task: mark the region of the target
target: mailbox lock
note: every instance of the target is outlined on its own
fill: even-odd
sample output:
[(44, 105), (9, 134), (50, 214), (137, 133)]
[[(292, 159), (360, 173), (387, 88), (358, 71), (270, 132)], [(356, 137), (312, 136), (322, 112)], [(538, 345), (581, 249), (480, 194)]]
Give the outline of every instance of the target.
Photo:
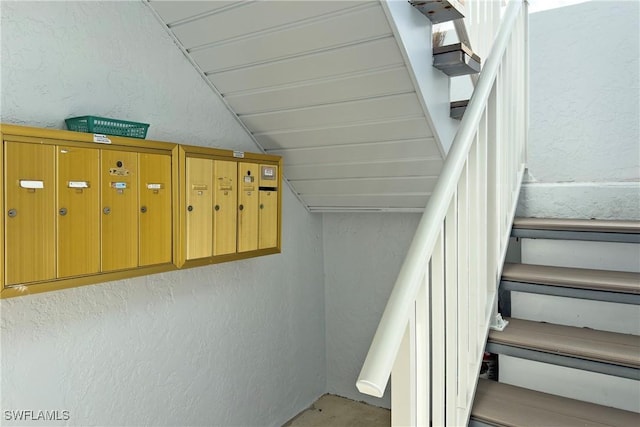
[(260, 204), (259, 207), (260, 209), (264, 209), (264, 204)]
[(65, 216), (67, 213), (67, 209), (65, 208), (61, 208), (59, 209), (59, 213), (61, 216)]
[(214, 208), (215, 211), (219, 211), (220, 210), (220, 206), (219, 205), (215, 205)]
[(15, 209), (9, 209), (8, 214), (9, 217), (12, 218), (16, 216), (17, 214), (17, 210)]
[(244, 207), (241, 203), (241, 205), (239, 205), (239, 209), (241, 212), (244, 208)]
[(191, 205), (190, 204), (187, 208), (187, 209), (189, 212), (193, 211), (193, 206)]
[(142, 206), (140, 209), (141, 213), (145, 213), (147, 212), (147, 208), (146, 206)]
[(108, 215), (111, 211), (110, 207), (106, 207), (103, 209), (103, 213), (106, 215)]
[(122, 161), (117, 161), (116, 164), (117, 167), (121, 168), (123, 165)]

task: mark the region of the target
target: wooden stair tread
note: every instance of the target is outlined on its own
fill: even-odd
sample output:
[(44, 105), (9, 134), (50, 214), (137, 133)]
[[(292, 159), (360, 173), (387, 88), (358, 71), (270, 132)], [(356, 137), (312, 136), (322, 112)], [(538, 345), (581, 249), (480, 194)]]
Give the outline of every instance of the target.
[(541, 426), (612, 426), (623, 427), (640, 425), (640, 414), (623, 410), (522, 388), (489, 380), (479, 379), (471, 417), (489, 424), (500, 426), (536, 427)]
[(640, 234), (640, 221), (622, 220), (601, 220), (579, 219), (561, 219), (539, 218), (514, 218), (513, 229), (526, 229), (543, 230), (566, 231), (600, 232), (609, 233), (619, 233)]
[(503, 269), (502, 280), (577, 288), (634, 294), (640, 294), (640, 273), (599, 270), (548, 266), (528, 264), (517, 264), (505, 263)]
[(504, 331), (489, 331), (489, 342), (566, 356), (636, 368), (640, 368), (640, 336), (631, 335), (581, 328), (517, 319), (509, 319), (509, 323)]
[(462, 51), (470, 57), (472, 57), (475, 61), (480, 62), (480, 57), (471, 50), (466, 44), (462, 43), (455, 43), (455, 44), (433, 47), (433, 55), (435, 55), (452, 52), (458, 51)]

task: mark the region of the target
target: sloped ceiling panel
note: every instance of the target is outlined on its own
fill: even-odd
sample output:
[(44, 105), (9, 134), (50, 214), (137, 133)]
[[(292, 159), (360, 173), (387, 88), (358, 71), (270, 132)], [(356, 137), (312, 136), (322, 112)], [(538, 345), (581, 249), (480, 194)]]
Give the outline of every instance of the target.
[(380, 3), (376, 1), (270, 1), (149, 1), (150, 5), (208, 79), (266, 152), (284, 156), (285, 176), (307, 207), (313, 211), (358, 210), (387, 210), (416, 211), (424, 207), (442, 166), (443, 160), (399, 48)]

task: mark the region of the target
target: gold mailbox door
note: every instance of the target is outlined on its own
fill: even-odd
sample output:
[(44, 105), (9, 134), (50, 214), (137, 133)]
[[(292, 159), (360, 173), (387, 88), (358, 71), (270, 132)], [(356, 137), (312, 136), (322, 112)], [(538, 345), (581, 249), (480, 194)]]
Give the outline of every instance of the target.
[(187, 260), (208, 257), (212, 256), (213, 238), (212, 232), (213, 222), (213, 198), (212, 194), (213, 160), (187, 157), (186, 162), (186, 235)]
[(237, 180), (237, 163), (232, 161), (223, 161), (215, 160), (214, 165), (214, 240), (213, 255), (218, 255), (236, 253), (237, 225), (237, 195), (238, 191)]
[(57, 146), (56, 150), (57, 170), (57, 274), (59, 278), (99, 273), (100, 267), (100, 153), (98, 149)]
[(238, 173), (239, 189), (238, 212), (238, 252), (244, 252), (258, 249), (258, 208), (259, 196), (258, 192), (259, 182), (259, 164), (240, 162)]
[(144, 266), (172, 262), (172, 222), (171, 199), (171, 157), (167, 155), (139, 153), (139, 220), (140, 232), (139, 265)]
[(259, 249), (271, 248), (277, 247), (278, 241), (278, 170), (276, 165), (260, 165), (260, 183), (259, 212)]
[(278, 214), (277, 210), (278, 206), (278, 196), (277, 191), (266, 190), (261, 190), (259, 199), (259, 249), (261, 249), (277, 247), (277, 241), (278, 235), (277, 224)]
[(5, 285), (26, 283), (56, 278), (55, 254), (56, 247), (55, 240), (55, 147), (37, 144), (5, 142), (4, 162), (5, 178), (5, 264)]
[(137, 153), (111, 150), (101, 150), (101, 201), (101, 210), (102, 271), (110, 271), (138, 267), (138, 194)]

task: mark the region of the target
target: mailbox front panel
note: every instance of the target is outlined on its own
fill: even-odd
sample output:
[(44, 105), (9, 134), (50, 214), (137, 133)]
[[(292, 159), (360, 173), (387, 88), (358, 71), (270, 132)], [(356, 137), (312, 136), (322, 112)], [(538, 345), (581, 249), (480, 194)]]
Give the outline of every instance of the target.
[(56, 152), (58, 182), (57, 183), (57, 275), (59, 278), (99, 273), (100, 267), (100, 150), (96, 149), (58, 146)]
[(278, 239), (278, 214), (277, 210), (278, 206), (278, 196), (277, 191), (267, 190), (261, 190), (259, 198), (259, 249), (263, 249), (277, 247)]
[(240, 162), (238, 172), (239, 189), (238, 210), (238, 252), (244, 252), (258, 249), (258, 214), (259, 196), (258, 192), (259, 182), (259, 164)]
[(172, 261), (172, 225), (171, 194), (171, 157), (167, 155), (139, 153), (139, 213), (140, 235), (139, 262), (140, 266), (168, 263)]
[(138, 263), (138, 194), (137, 153), (111, 150), (101, 150), (101, 181), (101, 209), (102, 271), (111, 271), (137, 267)]
[(259, 249), (273, 248), (278, 246), (278, 184), (279, 180), (278, 171), (278, 166), (274, 165), (260, 165), (260, 186), (259, 217)]
[(5, 236), (5, 285), (19, 284), (52, 279), (56, 277), (55, 252), (55, 221), (56, 217), (55, 206), (55, 147), (37, 144), (5, 142), (4, 148), (5, 192), (5, 210), (4, 214)]
[(231, 254), (236, 252), (237, 242), (237, 194), (238, 190), (237, 181), (237, 163), (232, 161), (225, 161), (215, 160), (214, 165), (214, 240), (213, 255)]
[(187, 157), (186, 162), (186, 200), (187, 210), (184, 214), (186, 218), (186, 236), (187, 260), (208, 257), (212, 256), (213, 202), (212, 189), (213, 167), (213, 160)]

